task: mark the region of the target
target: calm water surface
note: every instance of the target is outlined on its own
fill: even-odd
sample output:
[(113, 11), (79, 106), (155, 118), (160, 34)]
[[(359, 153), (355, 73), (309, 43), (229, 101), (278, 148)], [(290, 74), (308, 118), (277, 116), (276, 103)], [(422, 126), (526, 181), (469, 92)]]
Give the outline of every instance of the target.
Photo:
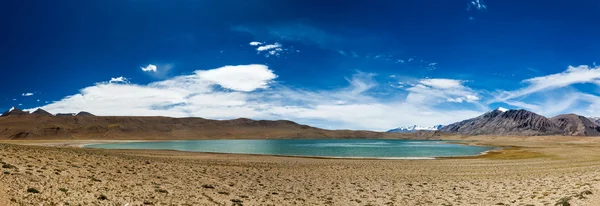
[(495, 148), (491, 147), (470, 146), (457, 144), (447, 141), (424, 141), (402, 140), (358, 139), (324, 140), (326, 139), (310, 139), (306, 140), (196, 140), (176, 141), (112, 143), (87, 145), (86, 148), (127, 149), (177, 150), (181, 151), (204, 152), (225, 153), (248, 154), (280, 155), (291, 156), (328, 157), (365, 158), (423, 158), (476, 155)]

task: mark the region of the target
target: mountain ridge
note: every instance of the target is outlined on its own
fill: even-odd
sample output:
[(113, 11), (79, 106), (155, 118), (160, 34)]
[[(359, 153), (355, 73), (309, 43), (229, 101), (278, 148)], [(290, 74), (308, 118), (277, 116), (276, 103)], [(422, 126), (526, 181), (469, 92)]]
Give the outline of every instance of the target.
[(574, 114), (561, 114), (549, 119), (562, 129), (565, 133), (565, 135), (576, 136), (600, 136), (600, 126), (592, 120), (586, 117), (580, 115)]
[(440, 139), (440, 132), (417, 132), (409, 134), (379, 132), (359, 130), (328, 130), (300, 124), (286, 120), (255, 120), (244, 118), (228, 120), (213, 120), (196, 117), (179, 118), (163, 117), (108, 116), (91, 116), (87, 115), (71, 116), (54, 116), (22, 115), (20, 116), (5, 116), (0, 118), (0, 139), (22, 140), (41, 139), (47, 140), (54, 139), (96, 139), (100, 140), (115, 139), (140, 140), (181, 140), (204, 139), (277, 139), (296, 138), (300, 139), (317, 138), (382, 138), (405, 139)]
[(501, 108), (487, 112), (477, 117), (450, 124), (441, 128), (439, 131), (464, 135), (508, 135), (529, 136), (552, 135), (585, 136), (600, 136), (600, 125), (592, 120), (586, 117), (574, 114), (568, 114), (558, 115), (552, 118), (548, 118), (530, 111), (524, 110), (512, 110)]

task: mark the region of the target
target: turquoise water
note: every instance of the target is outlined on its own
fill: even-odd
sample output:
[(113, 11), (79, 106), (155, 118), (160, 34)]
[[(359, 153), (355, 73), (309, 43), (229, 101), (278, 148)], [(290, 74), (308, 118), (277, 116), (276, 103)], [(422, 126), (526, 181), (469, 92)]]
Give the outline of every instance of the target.
[(123, 149), (177, 150), (182, 151), (224, 153), (274, 155), (320, 157), (368, 158), (417, 158), (426, 159), (434, 157), (464, 156), (475, 155), (495, 148), (489, 147), (470, 146), (457, 144), (452, 144), (448, 141), (424, 141), (402, 140), (358, 139), (343, 139), (337, 140), (325, 139), (309, 139), (307, 140), (194, 140), (178, 141), (144, 142), (112, 143), (87, 145), (86, 148)]

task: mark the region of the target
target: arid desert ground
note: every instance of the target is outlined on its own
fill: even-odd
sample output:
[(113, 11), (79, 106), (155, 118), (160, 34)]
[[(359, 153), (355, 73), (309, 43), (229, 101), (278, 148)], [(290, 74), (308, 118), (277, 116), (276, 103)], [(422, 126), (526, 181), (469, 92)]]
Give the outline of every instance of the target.
[[(5, 141), (0, 144), (0, 157), (2, 164), (0, 179), (0, 205), (569, 205), (600, 205), (600, 140), (589, 137), (519, 137), (511, 138), (473, 137), (469, 144), (508, 146), (503, 150), (477, 157), (424, 160), (329, 159), (178, 152), (174, 151), (112, 150), (89, 149), (63, 146), (83, 142), (54, 141)], [(24, 145), (22, 144), (44, 144), (47, 146)]]

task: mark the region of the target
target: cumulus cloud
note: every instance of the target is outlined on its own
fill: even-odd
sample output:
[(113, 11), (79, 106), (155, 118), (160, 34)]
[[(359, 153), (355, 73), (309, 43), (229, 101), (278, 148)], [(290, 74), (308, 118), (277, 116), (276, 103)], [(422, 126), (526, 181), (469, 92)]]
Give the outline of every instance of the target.
[(196, 75), (200, 78), (220, 85), (225, 88), (233, 90), (249, 92), (258, 89), (264, 89), (268, 87), (268, 83), (277, 77), (267, 66), (256, 64), (251, 65), (227, 66), (211, 70), (201, 71), (195, 71)]
[[(430, 97), (438, 103), (421, 104), (402, 99), (391, 100), (384, 98), (380, 98), (375, 95), (381, 85), (375, 80), (376, 74), (359, 72), (346, 79), (348, 86), (330, 90), (306, 90), (286, 86), (274, 81), (278, 76), (265, 65), (240, 65), (238, 66), (228, 66), (207, 70), (200, 70), (188, 75), (177, 76), (169, 79), (144, 85), (136, 84), (116, 84), (109, 82), (100, 83), (81, 89), (80, 92), (44, 106), (42, 108), (53, 113), (62, 113), (87, 111), (100, 115), (121, 115), (186, 117), (192, 116), (216, 119), (228, 119), (242, 117), (260, 119), (287, 119), (329, 129), (367, 129), (384, 131), (399, 125), (422, 124), (446, 124), (476, 116), (486, 110), (472, 109), (444, 110), (437, 107), (443, 105), (446, 99), (458, 97), (448, 93), (444, 97), (436, 96)], [(465, 87), (449, 87), (445, 85), (434, 87), (420, 84), (432, 90), (470, 90)], [(397, 90), (401, 92), (415, 93), (420, 91)], [(470, 98), (463, 94), (464, 99)]]
[(253, 46), (257, 46), (263, 44), (261, 42), (253, 41), (254, 42), (250, 42), (249, 45)]
[(157, 72), (157, 66), (152, 64), (149, 64), (149, 65), (145, 67), (141, 67), (142, 71), (147, 72)]
[(22, 93), (22, 96), (32, 96), (35, 94), (31, 93)]
[(108, 83), (122, 83), (126, 84), (129, 83), (129, 80), (126, 78), (122, 76), (121, 77), (111, 78)]

